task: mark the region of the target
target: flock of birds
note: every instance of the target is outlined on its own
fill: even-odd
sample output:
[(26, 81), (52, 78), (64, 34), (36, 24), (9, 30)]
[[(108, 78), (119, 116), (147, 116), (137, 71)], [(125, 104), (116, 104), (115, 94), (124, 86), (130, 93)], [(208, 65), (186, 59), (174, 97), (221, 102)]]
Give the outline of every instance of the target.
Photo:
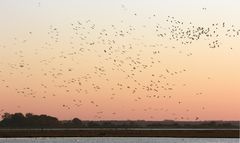
[[(221, 48), (223, 44), (222, 38), (239, 38), (240, 29), (233, 25), (229, 25), (224, 22), (216, 23), (206, 26), (198, 26), (191, 22), (185, 22), (177, 19), (176, 17), (169, 16), (159, 23), (155, 23), (151, 26), (145, 25), (136, 26), (129, 24), (125, 21), (121, 20), (120, 24), (110, 24), (105, 27), (100, 27), (91, 20), (79, 21), (68, 24), (72, 32), (67, 39), (63, 37), (62, 29), (50, 24), (47, 34), (49, 38), (40, 45), (35, 45), (30, 48), (23, 48), (37, 34), (33, 31), (26, 32), (29, 38), (23, 39), (17, 37), (13, 38), (13, 44), (6, 45), (0, 44), (1, 53), (11, 46), (15, 47), (12, 58), (17, 61), (5, 60), (0, 62), (0, 79), (1, 91), (6, 90), (11, 90), (18, 96), (42, 100), (48, 100), (50, 97), (55, 99), (56, 105), (69, 112), (73, 109), (77, 108), (81, 108), (86, 104), (90, 104), (90, 106), (96, 108), (93, 118), (99, 120), (104, 118), (105, 111), (100, 108), (104, 103), (98, 101), (103, 95), (105, 103), (116, 101), (122, 97), (126, 100), (131, 100), (132, 104), (141, 104), (150, 101), (161, 101), (158, 107), (153, 107), (149, 105), (143, 108), (142, 112), (154, 111), (167, 113), (172, 115), (173, 119), (178, 120), (185, 120), (190, 119), (199, 120), (201, 117), (186, 117), (178, 113), (171, 112), (167, 107), (164, 107), (164, 102), (170, 100), (174, 101), (177, 107), (186, 104), (179, 97), (175, 91), (177, 87), (187, 87), (187, 83), (182, 83), (177, 80), (180, 77), (187, 74), (189, 70), (186, 65), (178, 68), (167, 66), (168, 62), (164, 58), (163, 54), (166, 49), (173, 49), (166, 52), (171, 53), (176, 53), (186, 58), (195, 54), (191, 50), (191, 45), (198, 41), (207, 41), (206, 47), (211, 48)], [(7, 80), (12, 77), (18, 79), (26, 80), (26, 84), (16, 85)], [(157, 40), (153, 43), (147, 40), (149, 35), (144, 35), (144, 32), (139, 35), (139, 31), (145, 30), (153, 31), (150, 36)], [(58, 104), (58, 96), (63, 96), (72, 102), (62, 103)], [(158, 116), (150, 114), (149, 119), (155, 120)], [(205, 93), (197, 91), (194, 95), (200, 96)], [(138, 13), (131, 13), (132, 17), (139, 17)], [(115, 111), (110, 114), (115, 117), (119, 113)], [(191, 108), (186, 108), (183, 112), (190, 112)], [(161, 17), (154, 13), (151, 18)], [(128, 107), (134, 113), (137, 109)], [(1, 108), (0, 113), (6, 112)], [(204, 105), (200, 109), (205, 110)], [(118, 106), (122, 106), (120, 102)], [(204, 7), (203, 10), (208, 10)], [(149, 22), (152, 19), (148, 18)], [(230, 50), (233, 50), (231, 46)]]

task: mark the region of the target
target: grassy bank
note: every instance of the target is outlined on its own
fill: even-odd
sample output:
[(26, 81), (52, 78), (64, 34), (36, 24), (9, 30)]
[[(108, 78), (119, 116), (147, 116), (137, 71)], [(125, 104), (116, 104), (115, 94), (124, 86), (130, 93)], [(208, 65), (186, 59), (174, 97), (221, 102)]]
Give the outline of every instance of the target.
[(138, 130), (120, 129), (122, 130), (107, 129), (95, 130), (87, 129), (83, 130), (79, 129), (70, 130), (72, 129), (64, 130), (65, 129), (57, 130), (44, 130), (40, 129), (30, 130), (24, 129), (26, 130), (18, 129), (12, 129), (8, 130), (0, 130), (0, 137), (3, 138), (30, 137), (168, 137), (199, 138), (239, 138), (239, 130)]

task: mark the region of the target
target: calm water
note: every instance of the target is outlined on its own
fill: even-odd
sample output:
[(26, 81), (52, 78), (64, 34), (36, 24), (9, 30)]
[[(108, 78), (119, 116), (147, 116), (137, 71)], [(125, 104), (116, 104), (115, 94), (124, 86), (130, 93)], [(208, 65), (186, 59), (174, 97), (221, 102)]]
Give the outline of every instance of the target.
[(4, 138), (0, 139), (0, 143), (239, 143), (239, 139), (235, 138), (236, 139), (218, 138), (140, 138), (122, 138), (116, 137), (118, 138), (107, 137), (97, 138), (99, 137), (93, 138), (89, 138), (85, 137), (87, 138), (12, 138), (8, 139)]

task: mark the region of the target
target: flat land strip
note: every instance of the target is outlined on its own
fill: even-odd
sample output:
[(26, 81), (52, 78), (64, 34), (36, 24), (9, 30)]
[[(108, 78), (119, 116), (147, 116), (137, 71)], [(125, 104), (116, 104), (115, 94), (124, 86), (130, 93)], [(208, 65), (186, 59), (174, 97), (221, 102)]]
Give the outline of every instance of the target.
[(0, 137), (3, 138), (13, 138), (34, 137), (170, 137), (191, 138), (239, 138), (239, 130), (216, 130), (164, 130), (151, 130), (143, 129), (145, 130), (138, 129), (140, 130), (133, 129), (135, 130), (127, 129), (83, 129), (60, 129), (56, 130), (46, 129), (4, 129), (0, 130)]

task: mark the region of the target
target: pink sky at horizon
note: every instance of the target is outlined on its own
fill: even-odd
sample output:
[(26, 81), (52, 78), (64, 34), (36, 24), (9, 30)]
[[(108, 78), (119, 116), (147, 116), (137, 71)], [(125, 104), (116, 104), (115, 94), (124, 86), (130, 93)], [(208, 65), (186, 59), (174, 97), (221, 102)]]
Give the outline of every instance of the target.
[[(32, 0), (25, 2), (14, 0), (9, 1), (3, 0), (0, 4), (0, 15), (1, 19), (0, 32), (0, 114), (7, 112), (13, 113), (17, 112), (52, 115), (62, 119), (70, 119), (77, 117), (83, 120), (195, 120), (197, 116), (201, 120), (240, 120), (240, 91), (239, 87), (240, 83), (240, 47), (240, 19), (239, 21), (240, 11), (238, 7), (239, 1), (215, 0), (210, 2), (206, 0), (200, 1), (184, 0), (180, 2), (176, 0), (164, 1), (153, 0), (131, 1), (122, 0), (116, 1), (104, 0), (100, 2), (96, 0), (84, 1), (72, 0), (71, 2), (64, 0)], [(212, 38), (202, 34), (199, 40), (192, 40), (187, 37), (179, 36), (179, 40), (174, 39), (184, 31), (190, 30), (190, 35), (198, 32), (198, 27), (211, 30)], [(220, 47), (210, 48), (214, 44)], [(193, 42), (190, 44), (182, 44), (189, 41)]]

